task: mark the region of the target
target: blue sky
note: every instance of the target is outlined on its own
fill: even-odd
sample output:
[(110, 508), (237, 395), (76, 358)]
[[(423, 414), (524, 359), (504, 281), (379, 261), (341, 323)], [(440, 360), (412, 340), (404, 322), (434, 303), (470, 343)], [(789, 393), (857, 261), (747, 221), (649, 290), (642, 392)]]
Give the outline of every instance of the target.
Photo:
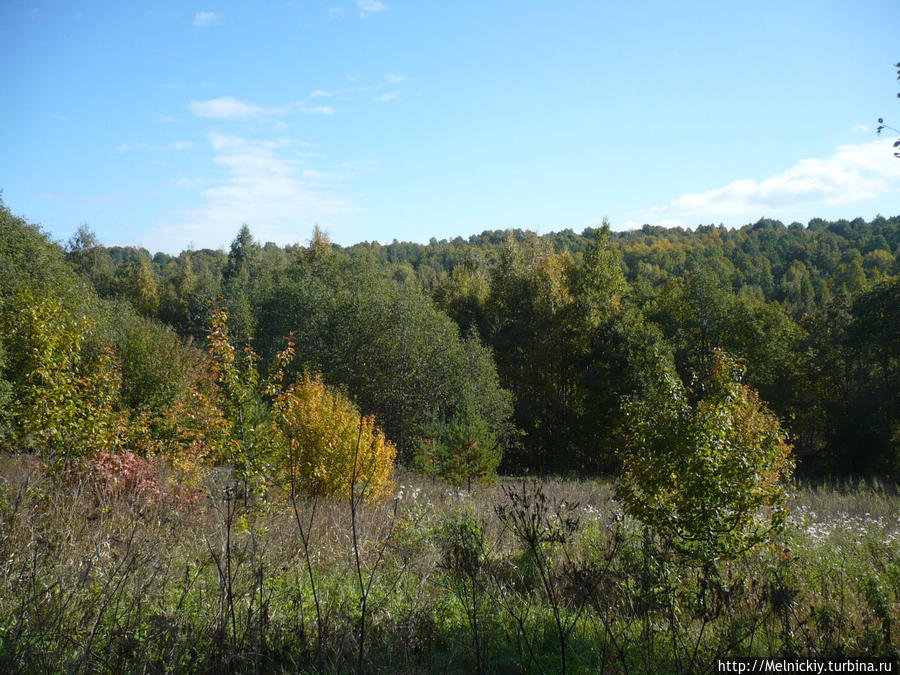
[(5, 205), (64, 241), (84, 222), (108, 245), (142, 245), (153, 251), (226, 246), (245, 222), (260, 242), (304, 243), (317, 223), (338, 243), (446, 238), (499, 228), (584, 229), (608, 218), (616, 230), (652, 223), (741, 225), (765, 217), (799, 220), (900, 214), (900, 161), (891, 156), (892, 137), (877, 139), (873, 129), (879, 115), (900, 128), (900, 102), (893, 64), (900, 60), (900, 16), (895, 2), (455, 2), (380, 0), (269, 2), (40, 3), (0, 2), (0, 81), (5, 99), (0, 135), (0, 188)]

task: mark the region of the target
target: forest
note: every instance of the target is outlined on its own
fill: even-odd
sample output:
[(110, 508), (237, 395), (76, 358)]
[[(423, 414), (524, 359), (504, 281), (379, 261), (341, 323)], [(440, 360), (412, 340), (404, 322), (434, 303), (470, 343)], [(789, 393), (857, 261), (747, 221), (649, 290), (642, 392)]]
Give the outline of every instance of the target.
[[(711, 670), (721, 655), (898, 656), (900, 569), (896, 482), (900, 474), (900, 217), (784, 224), (767, 218), (734, 230), (715, 225), (614, 231), (608, 223), (577, 232), (488, 231), (463, 239), (338, 246), (317, 226), (302, 245), (257, 242), (247, 224), (238, 229), (228, 251), (204, 249), (171, 254), (101, 244), (86, 225), (60, 243), (0, 203), (0, 548), (5, 581), (0, 606), (0, 665), (6, 670), (272, 672), (431, 672), (634, 672)], [(836, 575), (848, 580), (839, 590), (825, 582)]]

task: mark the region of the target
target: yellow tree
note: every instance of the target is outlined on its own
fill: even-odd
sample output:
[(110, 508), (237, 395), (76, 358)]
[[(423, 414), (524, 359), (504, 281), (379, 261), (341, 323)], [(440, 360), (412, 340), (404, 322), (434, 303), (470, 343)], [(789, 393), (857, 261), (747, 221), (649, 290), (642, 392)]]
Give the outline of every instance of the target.
[(390, 479), (396, 449), (375, 425), (374, 416), (361, 416), (355, 405), (344, 395), (325, 386), (320, 376), (306, 376), (286, 389), (274, 400), (275, 418), (287, 442), (287, 454), (279, 458), (277, 466), (282, 481), (295, 481), (307, 492), (320, 495), (347, 494), (352, 488), (357, 496), (370, 501), (379, 499), (389, 493), (392, 487)]

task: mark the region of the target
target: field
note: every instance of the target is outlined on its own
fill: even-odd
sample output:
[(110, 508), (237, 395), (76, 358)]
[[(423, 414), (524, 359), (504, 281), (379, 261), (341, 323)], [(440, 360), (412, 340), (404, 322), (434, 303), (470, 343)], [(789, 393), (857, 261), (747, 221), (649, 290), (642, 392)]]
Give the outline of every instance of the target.
[(676, 555), (666, 543), (621, 513), (611, 484), (601, 482), (501, 480), (500, 485), (462, 490), (409, 473), (397, 473), (394, 497), (375, 505), (285, 495), (246, 499), (232, 491), (227, 473), (211, 473), (193, 500), (184, 494), (92, 485), (64, 475), (46, 475), (35, 461), (22, 455), (0, 458), (0, 670), (7, 672), (501, 672), (710, 672), (722, 655), (897, 656), (900, 603), (900, 499), (895, 490), (871, 484), (795, 488), (787, 530), (780, 538), (734, 560), (702, 563)]

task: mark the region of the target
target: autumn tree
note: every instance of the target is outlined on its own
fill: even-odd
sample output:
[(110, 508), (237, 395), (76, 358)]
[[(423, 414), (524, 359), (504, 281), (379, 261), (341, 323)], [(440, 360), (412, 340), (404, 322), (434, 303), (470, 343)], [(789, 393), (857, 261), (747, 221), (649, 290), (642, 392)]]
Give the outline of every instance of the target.
[(716, 350), (708, 376), (686, 388), (669, 365), (660, 359), (658, 380), (641, 396), (628, 399), (624, 406), (630, 437), (622, 456), (624, 471), (616, 490), (627, 512), (663, 535), (678, 551), (709, 562), (743, 553), (766, 540), (783, 526), (786, 516), (787, 482), (794, 466), (789, 443), (777, 419), (759, 399), (755, 391), (741, 383), (743, 369), (731, 356)]
[(237, 477), (243, 485), (245, 496), (249, 491), (264, 489), (267, 477), (269, 454), (276, 440), (273, 436), (264, 399), (265, 383), (261, 379), (257, 364), (259, 358), (249, 342), (245, 343), (242, 349), (236, 349), (230, 338), (227, 311), (221, 304), (213, 309), (211, 324), (208, 331), (207, 348), (212, 360), (212, 368), (219, 391), (219, 401), (228, 429), (227, 439), (219, 458), (232, 466)]
[(131, 264), (126, 281), (127, 296), (138, 313), (144, 316), (154, 316), (159, 306), (159, 290), (149, 257), (142, 250)]
[(326, 387), (320, 376), (306, 376), (277, 395), (274, 404), (275, 419), (287, 442), (287, 450), (281, 453), (276, 460), (277, 475), (283, 483), (292, 482), (311, 494), (326, 495), (345, 495), (352, 486), (357, 497), (370, 501), (384, 497), (393, 488), (390, 480), (396, 449), (377, 427), (373, 416), (362, 416), (354, 404), (339, 391)]

